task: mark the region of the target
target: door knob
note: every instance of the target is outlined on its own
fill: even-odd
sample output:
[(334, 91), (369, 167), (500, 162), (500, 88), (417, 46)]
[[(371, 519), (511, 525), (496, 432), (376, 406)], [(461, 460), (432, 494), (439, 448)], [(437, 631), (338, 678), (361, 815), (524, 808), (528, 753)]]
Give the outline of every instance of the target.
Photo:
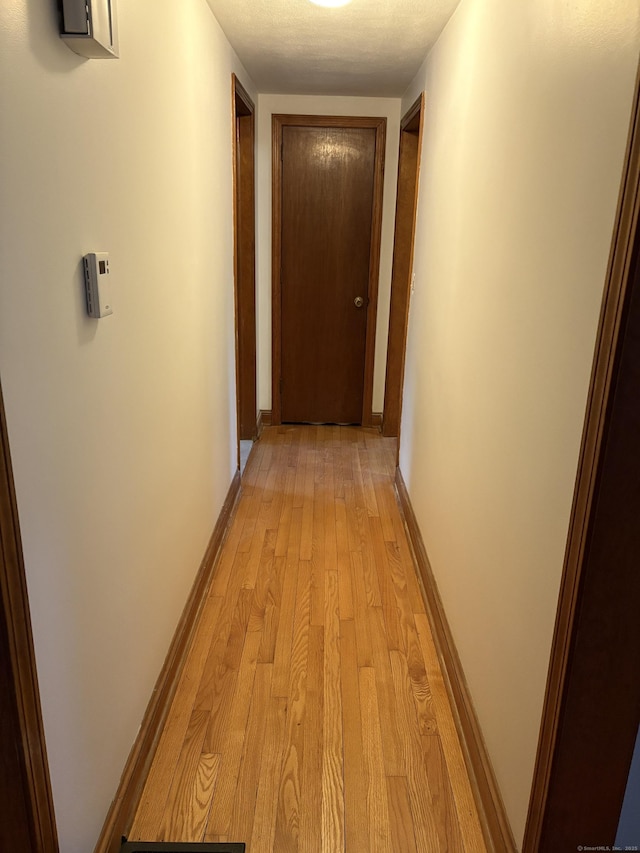
[(354, 298), (354, 303), (357, 308), (362, 308), (364, 304), (364, 299), (362, 296), (358, 296)]

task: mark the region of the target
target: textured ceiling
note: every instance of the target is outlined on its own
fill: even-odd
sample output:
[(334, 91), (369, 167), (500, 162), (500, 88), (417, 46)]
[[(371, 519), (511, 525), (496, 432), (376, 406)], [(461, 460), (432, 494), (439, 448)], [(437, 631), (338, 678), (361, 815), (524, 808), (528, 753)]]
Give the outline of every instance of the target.
[(402, 95), (460, 0), (353, 0), (349, 5), (334, 9), (317, 7), (307, 0), (207, 0), (222, 28), (261, 93), (356, 95), (397, 97)]

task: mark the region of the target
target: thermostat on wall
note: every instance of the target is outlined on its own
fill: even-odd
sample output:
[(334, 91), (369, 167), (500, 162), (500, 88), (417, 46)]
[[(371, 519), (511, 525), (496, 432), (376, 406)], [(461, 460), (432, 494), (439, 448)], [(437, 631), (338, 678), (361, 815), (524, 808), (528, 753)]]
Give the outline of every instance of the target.
[(80, 55), (90, 58), (118, 58), (118, 42), (115, 0), (59, 0), (60, 12), (60, 36), (71, 50)]
[(87, 311), (90, 317), (99, 318), (113, 314), (113, 310), (111, 298), (109, 258), (109, 253), (88, 253), (83, 259)]

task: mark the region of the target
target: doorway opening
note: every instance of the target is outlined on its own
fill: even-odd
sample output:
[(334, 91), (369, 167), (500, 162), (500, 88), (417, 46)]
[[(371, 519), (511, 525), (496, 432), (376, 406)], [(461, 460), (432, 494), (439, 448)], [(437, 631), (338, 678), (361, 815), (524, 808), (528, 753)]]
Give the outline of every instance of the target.
[(599, 327), (557, 612), (536, 762), (523, 849), (527, 853), (551, 849), (566, 850), (587, 844), (598, 849), (615, 849), (621, 816), (640, 720), (640, 619), (640, 575), (637, 568), (640, 551), (640, 456), (638, 452), (640, 340), (640, 87), (636, 84), (631, 133)]
[(424, 110), (424, 93), (422, 93), (401, 120), (392, 276), (383, 419), (383, 436), (399, 437), (401, 416), (406, 344), (410, 298), (411, 294), (415, 231)]
[(235, 75), (232, 75), (232, 94), (234, 135), (233, 154), (233, 200), (235, 320), (236, 358), (236, 387), (238, 454), (238, 468), (243, 467), (242, 461), (246, 459), (247, 451), (257, 434), (256, 359), (255, 237), (255, 106)]
[(0, 387), (0, 850), (20, 850), (24, 853), (58, 853), (58, 844), (39, 692), (21, 540), (2, 393)]

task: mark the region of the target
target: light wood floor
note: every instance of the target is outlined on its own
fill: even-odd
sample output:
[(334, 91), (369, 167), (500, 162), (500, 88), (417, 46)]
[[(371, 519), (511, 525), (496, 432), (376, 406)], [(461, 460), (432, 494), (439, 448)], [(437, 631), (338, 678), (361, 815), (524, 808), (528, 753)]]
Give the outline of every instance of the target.
[(174, 703), (145, 787), (129, 840), (245, 841), (248, 853), (429, 853), (433, 851), (485, 851), (477, 815), (410, 552), (393, 492), (394, 442), (360, 427), (268, 427), (252, 452), (243, 479), (242, 496), (216, 571)]

